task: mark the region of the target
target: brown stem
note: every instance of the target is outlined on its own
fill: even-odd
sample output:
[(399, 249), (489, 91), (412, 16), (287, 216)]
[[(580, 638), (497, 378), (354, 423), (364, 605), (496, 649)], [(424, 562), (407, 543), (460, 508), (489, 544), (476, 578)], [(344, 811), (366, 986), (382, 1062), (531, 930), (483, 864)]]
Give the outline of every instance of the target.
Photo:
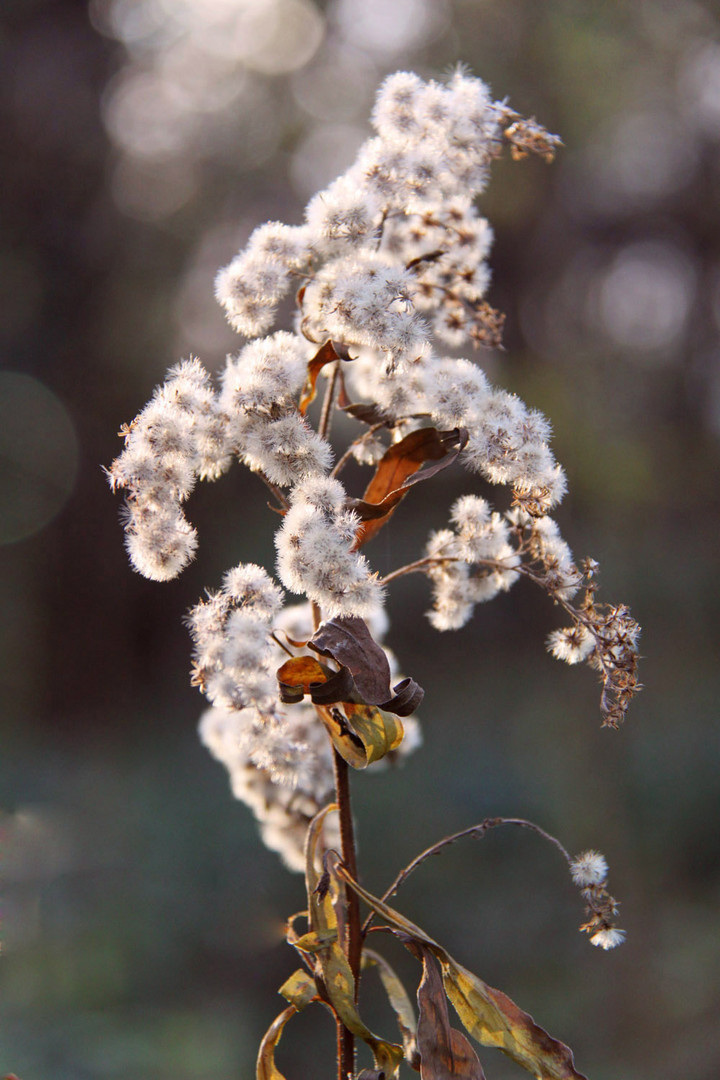
[[(342, 860), (352, 877), (357, 881), (357, 867), (354, 834), (350, 796), (349, 771), (348, 764), (334, 748), (333, 752), (336, 794), (339, 816)], [(356, 894), (350, 890), (345, 890), (346, 919), (345, 924), (345, 939), (342, 943), (354, 978), (356, 1001), (358, 995), (361, 951), (361, 934), (359, 900)], [(354, 1075), (355, 1057), (354, 1035), (338, 1020), (338, 1080), (346, 1080)]]
[(339, 361), (335, 361), (332, 366), (332, 370), (328, 382), (324, 397), (320, 419), (318, 426), (318, 434), (323, 438), (327, 438), (329, 434), (336, 389), (339, 371)]

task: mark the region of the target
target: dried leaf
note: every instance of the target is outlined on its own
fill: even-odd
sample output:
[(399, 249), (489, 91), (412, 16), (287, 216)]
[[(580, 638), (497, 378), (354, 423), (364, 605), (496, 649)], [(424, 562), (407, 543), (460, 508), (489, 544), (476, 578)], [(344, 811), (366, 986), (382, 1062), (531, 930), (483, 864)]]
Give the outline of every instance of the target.
[(467, 1080), (485, 1080), (483, 1071), (477, 1055), (466, 1037), (450, 1025), (445, 991), (438, 962), (428, 948), (420, 945), (412, 945), (411, 949), (423, 964), (423, 976), (417, 993), (419, 1012), (417, 1038), (420, 1055), (420, 1071), (422, 1080), (453, 1080), (458, 1077)]
[(280, 699), (285, 704), (297, 704), (308, 693), (314, 704), (327, 705), (346, 700), (354, 692), (354, 682), (351, 674), (347, 668), (341, 667), (339, 671), (333, 671), (310, 656), (305, 655), (289, 659), (277, 671)]
[(563, 1043), (553, 1038), (504, 993), (489, 986), (446, 955), (441, 961), (446, 992), (468, 1032), (483, 1045), (496, 1046), (540, 1080), (587, 1080), (575, 1069), (572, 1051)]
[(394, 421), (384, 413), (377, 404), (354, 403), (345, 406), (343, 411), (357, 419), (371, 426), (382, 424), (389, 427)]
[(297, 1011), (294, 1005), (290, 1005), (275, 1019), (263, 1038), (259, 1049), (256, 1067), (256, 1080), (285, 1080), (284, 1076), (279, 1071), (276, 1066), (274, 1057), (275, 1049), (282, 1035), (286, 1023)]
[(388, 701), (381, 704), (382, 709), (387, 712), (392, 712), (401, 717), (408, 716), (415, 712), (424, 699), (424, 691), (414, 679), (407, 677), (394, 686), (394, 696)]
[(380, 978), (396, 1017), (402, 1037), (406, 1061), (419, 1072), (419, 1057), (416, 1038), (417, 1023), (411, 1001), (396, 973), (384, 957), (372, 950), (364, 947), (362, 957), (363, 967), (375, 966), (378, 970)]
[(300, 968), (293, 973), (279, 989), (279, 993), (299, 1012), (312, 1002), (319, 1000), (317, 989), (314, 979), (304, 970)]
[(584, 1076), (575, 1070), (572, 1052), (565, 1044), (553, 1038), (504, 993), (489, 986), (455, 961), (441, 946), (398, 912), (362, 888), (341, 865), (334, 872), (392, 927), (414, 944), (427, 947), (440, 962), (445, 990), (469, 1034), (483, 1045), (497, 1047), (540, 1080), (587, 1080)]
[[(389, 518), (412, 484), (428, 478), (452, 464), (467, 442), (468, 434), (463, 428), (445, 432), (432, 427), (426, 427), (412, 432), (387, 450), (376, 467), (376, 471), (361, 500), (349, 500), (349, 505), (360, 517), (362, 522), (356, 534), (355, 549), (359, 548), (376, 534)], [(435, 465), (421, 470), (422, 465), (429, 460), (436, 461)]]
[(402, 723), (397, 717), (374, 706), (344, 702), (341, 707), (323, 708), (318, 710), (333, 743), (339, 754), (351, 767), (362, 770), (399, 746), (404, 735)]
[(306, 382), (302, 390), (298, 407), (300, 414), (304, 416), (316, 395), (316, 383), (320, 372), (325, 365), (340, 359), (332, 341), (327, 340), (319, 349), (313, 358), (308, 362)]
[(363, 701), (368, 704), (379, 704), (390, 699), (390, 666), (385, 652), (374, 640), (364, 620), (356, 616), (347, 616), (332, 619), (322, 623), (309, 642), (309, 646), (322, 655), (331, 657), (338, 663), (347, 666), (352, 674), (359, 693)]
[[(334, 803), (320, 811), (310, 824), (306, 841), (306, 882), (311, 933), (303, 936), (310, 947), (308, 951), (315, 965), (316, 978), (322, 982), (327, 998), (346, 1027), (370, 1046), (377, 1067), (385, 1072), (388, 1077), (396, 1077), (399, 1064), (403, 1057), (402, 1047), (378, 1038), (369, 1030), (360, 1017), (355, 1004), (355, 981), (348, 961), (338, 939), (338, 920), (333, 900), (345, 887), (335, 874), (328, 877), (330, 888), (321, 889), (322, 880), (316, 869), (316, 851), (323, 823), (327, 813), (338, 808)], [(299, 941), (295, 941), (295, 946), (299, 948)]]

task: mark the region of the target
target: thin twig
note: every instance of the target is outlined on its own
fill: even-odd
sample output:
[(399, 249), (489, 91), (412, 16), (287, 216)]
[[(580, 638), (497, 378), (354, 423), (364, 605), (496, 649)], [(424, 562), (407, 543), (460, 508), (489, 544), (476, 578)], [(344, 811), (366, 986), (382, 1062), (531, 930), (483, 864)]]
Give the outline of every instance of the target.
[[(551, 843), (558, 849), (569, 864), (573, 861), (569, 854), (562, 844), (557, 839), (537, 825), (524, 819), (495, 817), (486, 819), (480, 823), (462, 830), (443, 839), (426, 849), (401, 871), (380, 899), (384, 904), (391, 898), (412, 872), (428, 858), (439, 853), (444, 848), (467, 836), (475, 835), (481, 838), (491, 829), (501, 825), (514, 825), (530, 829)], [(361, 933), (363, 938), (367, 933), (375, 913), (370, 912), (363, 925)]]

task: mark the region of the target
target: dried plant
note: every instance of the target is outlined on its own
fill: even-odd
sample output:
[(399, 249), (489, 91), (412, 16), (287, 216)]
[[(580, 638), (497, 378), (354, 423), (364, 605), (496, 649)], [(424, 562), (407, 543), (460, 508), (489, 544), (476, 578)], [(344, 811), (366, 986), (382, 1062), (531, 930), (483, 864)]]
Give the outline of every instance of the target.
[[(387, 587), (404, 574), (424, 573), (432, 589), (431, 624), (441, 631), (462, 628), (478, 605), (526, 577), (542, 588), (569, 620), (548, 639), (551, 653), (571, 664), (585, 661), (600, 674), (602, 723), (616, 727), (637, 689), (637, 626), (626, 608), (596, 602), (596, 562), (576, 564), (550, 513), (566, 492), (565, 474), (552, 455), (548, 420), (513, 395), (492, 387), (476, 363), (437, 352), (437, 348), (498, 344), (503, 318), (485, 301), (492, 230), (473, 203), (506, 143), (516, 159), (535, 152), (550, 161), (560, 140), (491, 99), (483, 83), (460, 70), (443, 85), (401, 71), (381, 86), (372, 118), (376, 134), (363, 145), (354, 166), (311, 200), (302, 226), (267, 223), (253, 233), (246, 248), (217, 277), (216, 294), (234, 328), (249, 341), (229, 359), (217, 388), (197, 358), (178, 364), (133, 423), (124, 427), (125, 449), (108, 470), (112, 487), (124, 489), (126, 543), (134, 569), (156, 581), (174, 578), (194, 556), (198, 539), (182, 508), (198, 479), (215, 479), (238, 459), (266, 481), (278, 513), (276, 583), (260, 565), (239, 564), (187, 616), (194, 647), (193, 681), (211, 702), (200, 723), (201, 739), (229, 771), (233, 791), (258, 817), (264, 842), (307, 879), (307, 910), (289, 922), (287, 938), (304, 963), (280, 989), (289, 1003), (261, 1042), (257, 1078), (281, 1080), (274, 1051), (287, 1021), (311, 1002), (322, 1002), (338, 1022), (338, 1078), (355, 1077), (355, 1038), (369, 1044), (376, 1064), (361, 1077), (395, 1077), (403, 1061), (427, 1078), (484, 1076), (467, 1036), (449, 1025), (446, 997), (474, 1040), (501, 1049), (538, 1078), (578, 1078), (571, 1053), (504, 995), (464, 969), (435, 941), (387, 903), (415, 866), (454, 840), (508, 823), (532, 829), (560, 849), (587, 905), (589, 940), (607, 950), (622, 941), (603, 857), (592, 850), (573, 860), (558, 841), (524, 820), (492, 818), (434, 844), (405, 869), (380, 899), (362, 888), (356, 864), (348, 769), (363, 770), (385, 758), (401, 758), (421, 742), (415, 714), (424, 692), (382, 644), (388, 626), (382, 605)], [(490, 483), (511, 488), (512, 506), (501, 513), (476, 494), (466, 494), (451, 505), (448, 528), (432, 533), (416, 559), (380, 578), (362, 551), (407, 498), (438, 491), (437, 473), (461, 465)], [(375, 965), (398, 1019), (401, 1042), (382, 1039), (369, 1032), (356, 1009), (361, 969)], [(385, 959), (366, 945), (371, 921), (377, 920), (405, 944), (422, 966), (417, 1019), (406, 992)], [(357, 426), (357, 436), (339, 453), (330, 442), (331, 422), (339, 410)], [(340, 477), (351, 458), (373, 471), (363, 494), (347, 491)], [(294, 291), (298, 307), (293, 330), (274, 329), (279, 302)], [(326, 382), (321, 406), (313, 405), (321, 378)], [(288, 605), (286, 591), (304, 599)], [(360, 901), (370, 912), (361, 925)]]

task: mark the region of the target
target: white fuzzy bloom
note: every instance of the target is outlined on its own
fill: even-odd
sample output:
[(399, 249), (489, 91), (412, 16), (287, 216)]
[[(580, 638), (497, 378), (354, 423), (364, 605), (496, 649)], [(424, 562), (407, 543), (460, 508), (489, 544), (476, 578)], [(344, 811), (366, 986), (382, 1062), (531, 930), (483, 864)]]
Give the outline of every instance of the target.
[(371, 250), (363, 250), (355, 254), (336, 259), (327, 264), (306, 287), (302, 306), (306, 313), (302, 328), (315, 340), (321, 341), (328, 337), (343, 341), (350, 345), (364, 345), (390, 355), (397, 361), (421, 352), (427, 337), (427, 328), (413, 306), (414, 280), (411, 274), (386, 256)]
[(600, 853), (594, 850), (588, 850), (573, 859), (570, 865), (570, 870), (573, 882), (580, 887), (585, 887), (593, 885), (603, 885), (607, 879), (608, 867), (605, 857)]
[(310, 237), (307, 231), (273, 222), (260, 227), (253, 233), (245, 250), (235, 257), (228, 266), (219, 271), (215, 283), (215, 294), (233, 328), (249, 337), (259, 335), (270, 329), (274, 321), (278, 302), (289, 290), (294, 280), (293, 275), (307, 266), (311, 257)]
[(594, 945), (602, 948), (608, 950), (616, 947), (624, 942), (626, 938), (626, 931), (616, 927), (609, 927), (602, 929), (591, 935), (590, 942)]
[(277, 686), (272, 665), (273, 644), (270, 635), (273, 619), (282, 606), (282, 593), (262, 568), (253, 564), (237, 566), (226, 574), (222, 590), (196, 606), (188, 615), (188, 625), (194, 645), (194, 679), (212, 703), (227, 709), (255, 709), (261, 716), (273, 718), (278, 714)]
[(562, 660), (571, 665), (584, 661), (595, 648), (596, 642), (594, 637), (581, 623), (571, 627), (563, 628), (553, 631), (549, 636), (547, 642), (548, 651), (557, 659)]
[(320, 605), (326, 618), (342, 615), (356, 615), (363, 617), (374, 610), (382, 602), (382, 590), (375, 575), (371, 573), (366, 559), (352, 549), (360, 522), (356, 514), (343, 508), (340, 492), (344, 492), (339, 481), (321, 477), (314, 477), (296, 486), (291, 495), (291, 506), (275, 539), (278, 554), (277, 567), (279, 578), (290, 591), (303, 594)]
[[(567, 600), (574, 596), (582, 580), (582, 576), (573, 562), (572, 554), (569, 547), (560, 534), (558, 524), (550, 517), (543, 517), (536, 520), (533, 525), (532, 538), (534, 551), (545, 565), (546, 577), (545, 582), (547, 587), (560, 598)], [(577, 645), (581, 650), (587, 647), (587, 643), (580, 634)]]
[(132, 564), (136, 570), (152, 580), (168, 580), (174, 577), (193, 559), (198, 537), (181, 510), (181, 504), (191, 493), (197, 478), (215, 478), (228, 468), (231, 458), (225, 420), (206, 372), (196, 358), (170, 368), (165, 383), (157, 388), (152, 399), (125, 430), (126, 449), (111, 465), (108, 475), (112, 487), (126, 489), (128, 496), (124, 517), (126, 545)]

